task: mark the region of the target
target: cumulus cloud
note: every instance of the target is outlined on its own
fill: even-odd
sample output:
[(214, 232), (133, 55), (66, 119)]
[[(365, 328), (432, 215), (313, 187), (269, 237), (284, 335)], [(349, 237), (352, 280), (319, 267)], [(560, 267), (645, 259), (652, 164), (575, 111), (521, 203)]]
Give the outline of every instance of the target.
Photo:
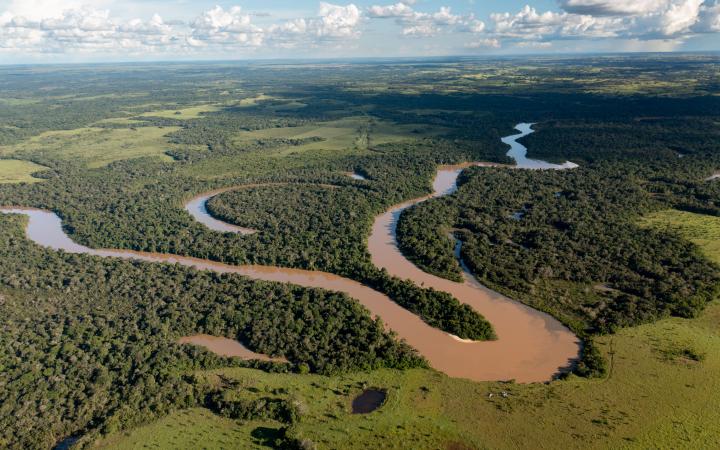
[(243, 12), (241, 7), (235, 6), (226, 10), (219, 6), (215, 7), (204, 12), (191, 23), (191, 34), (188, 38), (196, 44), (211, 45), (260, 46), (263, 42), (264, 34), (262, 29), (252, 24), (250, 15)]
[(360, 10), (356, 5), (352, 4), (344, 6), (321, 2), (318, 14), (320, 18), (316, 20), (315, 32), (317, 36), (324, 37), (352, 37), (358, 35), (357, 27), (361, 20), (361, 14)]
[(396, 18), (411, 17), (415, 14), (415, 12), (408, 2), (400, 2), (395, 4), (383, 6), (376, 5), (368, 8), (368, 16), (375, 18)]
[(713, 5), (709, 5), (705, 4), (701, 9), (699, 20), (695, 25), (694, 29), (699, 32), (712, 33), (720, 32), (720, 2)]
[(677, 3), (671, 3), (661, 14), (660, 18), (661, 30), (663, 34), (669, 36), (688, 31), (699, 19), (700, 8), (704, 0), (685, 0)]
[(408, 36), (420, 36), (424, 37), (433, 36), (444, 30), (455, 31), (469, 31), (479, 33), (484, 29), (485, 25), (482, 21), (478, 20), (472, 15), (462, 15), (454, 14), (449, 6), (442, 6), (435, 12), (418, 12), (411, 6), (416, 2), (404, 0), (394, 4), (386, 5), (371, 5), (367, 10), (368, 17), (376, 19), (394, 19), (396, 23), (402, 27), (402, 34)]
[(494, 25), (493, 32), (499, 36), (526, 39), (594, 38), (603, 37), (615, 37), (622, 28), (621, 19), (555, 12), (549, 11), (538, 13), (533, 7), (527, 6), (515, 14), (507, 13), (497, 13), (491, 14), (491, 19)]
[[(108, 10), (76, 5), (72, 2), (49, 0), (14, 0), (6, 11), (0, 13), (0, 49), (7, 51), (29, 51), (37, 53), (77, 51), (111, 51), (115, 49), (133, 50), (139, 52), (177, 52), (217, 50), (239, 48), (250, 50), (274, 46), (285, 48), (300, 45), (316, 46), (327, 40), (340, 40), (358, 37), (363, 16), (361, 10), (353, 4), (340, 5), (324, 2), (319, 3), (317, 15), (310, 17), (302, 17), (261, 26), (255, 23), (253, 19), (257, 15), (244, 11), (239, 5), (226, 8), (218, 6), (203, 11), (190, 21), (165, 21), (158, 13), (147, 19), (121, 20), (112, 16)], [(40, 6), (47, 7), (47, 14), (39, 14)]]
[(466, 48), (476, 49), (483, 48), (492, 48), (496, 49), (501, 47), (501, 43), (498, 39), (490, 38), (486, 38), (484, 39), (480, 39), (471, 41), (465, 44)]
[(104, 52), (109, 54), (119, 50), (140, 54), (221, 54), (235, 51), (256, 52), (268, 49), (311, 48), (348, 49), (357, 44), (366, 23), (373, 21), (392, 21), (398, 26), (401, 34), (408, 37), (438, 37), (437, 42), (455, 41), (451, 45), (475, 49), (520, 48), (547, 49), (553, 41), (615, 39), (635, 48), (676, 48), (690, 37), (698, 34), (720, 32), (720, 0), (557, 0), (558, 9), (542, 12), (529, 5), (515, 11), (497, 11), (484, 21), (469, 13), (458, 13), (447, 6), (418, 6), (415, 0), (393, 0), (361, 9), (353, 3), (339, 4), (320, 1), (314, 14), (303, 17), (281, 18), (244, 10), (241, 6), (216, 6), (200, 12), (188, 21), (166, 20), (158, 14), (143, 18), (121, 19), (113, 15), (108, 8), (117, 0), (93, 0), (92, 7), (82, 6), (89, 0), (8, 0), (6, 10), (0, 10), (0, 52), (31, 54), (54, 52)]
[[(23, 18), (34, 21), (39, 21), (43, 19), (63, 17), (64, 11), (80, 9), (84, 2), (76, 0), (11, 0), (7, 8), (7, 13), (14, 16)], [(94, 2), (96, 8), (103, 7), (105, 2), (101, 0)]]
[(643, 14), (655, 10), (665, 2), (665, 0), (559, 0), (559, 4), (563, 10), (569, 13), (594, 16), (604, 16), (608, 15), (612, 16), (623, 15)]
[(547, 49), (553, 46), (552, 42), (525, 41), (520, 41), (514, 45), (519, 48), (540, 49)]
[(540, 12), (530, 6), (526, 6), (516, 13), (491, 13), (492, 32), (495, 36), (508, 39), (540, 41), (546, 41), (566, 39), (585, 39), (614, 38), (638, 41), (658, 41), (662, 40), (679, 42), (695, 33), (706, 32), (715, 32), (720, 25), (718, 18), (720, 10), (717, 4), (710, 5), (706, 0), (639, 0), (629, 1), (607, 0), (559, 0), (562, 11), (556, 12), (552, 11)]

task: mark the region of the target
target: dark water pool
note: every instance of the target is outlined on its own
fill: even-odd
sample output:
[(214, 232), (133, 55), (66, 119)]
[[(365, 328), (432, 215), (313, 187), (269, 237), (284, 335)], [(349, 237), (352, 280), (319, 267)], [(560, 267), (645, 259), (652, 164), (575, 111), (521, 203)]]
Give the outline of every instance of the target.
[(377, 389), (366, 389), (352, 401), (352, 410), (353, 414), (364, 414), (369, 413), (379, 408), (384, 403), (387, 396), (386, 391)]

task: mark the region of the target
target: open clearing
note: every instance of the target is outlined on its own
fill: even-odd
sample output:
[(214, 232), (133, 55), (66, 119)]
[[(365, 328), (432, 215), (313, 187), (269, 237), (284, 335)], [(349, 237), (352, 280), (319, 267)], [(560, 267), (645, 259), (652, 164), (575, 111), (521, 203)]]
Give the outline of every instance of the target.
[(19, 183), (24, 182), (28, 183), (37, 182), (42, 180), (31, 176), (32, 173), (42, 171), (45, 167), (29, 161), (8, 159), (6, 160), (0, 160), (0, 184), (5, 183)]
[[(261, 445), (264, 441), (262, 434), (252, 431), (259, 428), (268, 430), (279, 427), (278, 423), (250, 421), (243, 423), (233, 420), (220, 417), (203, 408), (194, 408), (180, 411), (149, 426), (139, 428), (131, 434), (119, 434), (101, 444), (102, 447), (111, 448), (134, 449), (153, 448), (155, 443), (161, 442), (166, 446), (160, 448), (170, 448), (180, 450), (194, 450), (200, 448), (249, 448), (256, 449), (269, 448)], [(192, 437), (182, 430), (191, 430)], [(254, 439), (253, 434), (259, 436)]]
[(266, 95), (262, 93), (254, 97), (246, 98), (240, 100), (235, 106), (238, 107), (251, 107), (256, 106), (260, 103), (267, 100), (271, 100), (276, 97)]
[(139, 115), (142, 117), (157, 117), (170, 118), (184, 120), (199, 118), (203, 114), (216, 111), (220, 109), (218, 106), (212, 105), (199, 105), (191, 107), (178, 109), (169, 109), (146, 112)]
[(188, 175), (208, 179), (236, 176), (263, 176), (282, 170), (311, 167), (342, 156), (367, 154), (370, 147), (386, 143), (405, 141), (426, 137), (438, 136), (448, 132), (447, 128), (422, 126), (411, 124), (396, 124), (392, 122), (364, 116), (358, 116), (338, 120), (297, 127), (270, 128), (238, 133), (234, 140), (235, 145), (252, 144), (258, 140), (279, 139), (303, 139), (317, 137), (323, 140), (296, 145), (281, 145), (250, 151), (244, 154), (242, 159), (232, 157), (211, 159), (194, 164), (181, 170)]
[(412, 124), (398, 124), (367, 117), (351, 117), (338, 120), (297, 127), (272, 128), (238, 133), (237, 142), (245, 142), (266, 139), (296, 139), (321, 138), (322, 140), (288, 148), (277, 154), (282, 155), (293, 154), (309, 150), (334, 150), (357, 149), (364, 150), (376, 145), (396, 142), (404, 140), (437, 136), (446, 132), (446, 129), (438, 128), (432, 129)]
[(15, 146), (0, 147), (0, 155), (37, 155), (53, 159), (78, 161), (82, 162), (89, 168), (103, 167), (111, 162), (148, 156), (157, 156), (169, 162), (173, 159), (163, 153), (168, 149), (166, 135), (178, 129), (177, 127), (143, 127), (135, 129), (117, 129), (85, 128), (73, 130), (45, 132)]
[(720, 217), (694, 213), (670, 209), (651, 214), (643, 218), (641, 222), (641, 225), (679, 233), (687, 239), (699, 246), (707, 258), (719, 264), (720, 264)]

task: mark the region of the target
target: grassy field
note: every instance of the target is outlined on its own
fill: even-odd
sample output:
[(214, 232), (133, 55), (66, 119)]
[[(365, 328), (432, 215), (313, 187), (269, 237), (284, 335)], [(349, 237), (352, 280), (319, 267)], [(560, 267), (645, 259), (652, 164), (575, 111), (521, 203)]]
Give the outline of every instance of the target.
[(90, 168), (102, 167), (114, 161), (130, 159), (147, 156), (156, 156), (169, 161), (173, 160), (163, 153), (169, 148), (165, 135), (179, 129), (176, 127), (144, 127), (136, 129), (115, 129), (85, 128), (70, 130), (46, 132), (13, 146), (0, 147), (0, 155), (22, 155), (27, 154), (40, 155), (54, 159), (79, 161)]
[(677, 232), (700, 247), (706, 257), (720, 265), (720, 217), (693, 213), (671, 209), (654, 213), (643, 218), (641, 224), (650, 227)]
[(28, 161), (8, 159), (6, 160), (0, 160), (0, 184), (5, 183), (19, 183), (24, 182), (29, 183), (43, 181), (30, 175), (34, 173), (42, 170), (46, 167)]
[(178, 109), (169, 109), (146, 112), (139, 115), (143, 117), (159, 117), (176, 119), (185, 120), (198, 118), (205, 113), (217, 111), (220, 107), (213, 105), (200, 105), (191, 107)]
[[(217, 111), (221, 107), (214, 105), (207, 104), (190, 107), (174, 109), (161, 109), (150, 111), (135, 115), (132, 117), (158, 117), (182, 120), (188, 120), (200, 118), (205, 113)], [(132, 125), (143, 123), (141, 120), (125, 117), (117, 117), (100, 120), (97, 124), (109, 124)], [(126, 111), (127, 114), (133, 114), (132, 112)]]
[(194, 164), (181, 170), (187, 175), (208, 179), (235, 176), (261, 176), (283, 170), (311, 167), (339, 157), (367, 154), (369, 146), (439, 135), (448, 131), (443, 128), (420, 128), (413, 125), (401, 125), (366, 117), (359, 116), (298, 127), (271, 128), (239, 133), (235, 139), (238, 144), (245, 142), (251, 143), (259, 139), (283, 138), (288, 139), (300, 139), (318, 136), (324, 140), (296, 146), (282, 146), (244, 153), (242, 159), (234, 157), (216, 158)]
[(241, 107), (249, 107), (256, 106), (262, 102), (265, 101), (274, 99), (275, 97), (267, 95), (261, 93), (254, 97), (246, 98), (242, 99), (238, 102), (237, 102), (236, 106)]
[(38, 99), (12, 98), (0, 98), (0, 105), (12, 107), (13, 106), (22, 106), (34, 104), (38, 103), (41, 101)]
[[(203, 408), (197, 408), (182, 411), (160, 420), (154, 424), (136, 429), (130, 435), (120, 434), (102, 443), (102, 447), (113, 448), (135, 449), (156, 448), (170, 448), (180, 450), (193, 450), (201, 448), (238, 448), (238, 443), (243, 442), (242, 448), (251, 448), (255, 449), (268, 448), (263, 446), (264, 440), (261, 433), (253, 430), (276, 429), (280, 424), (269, 422), (252, 422), (240, 423), (236, 421), (220, 417)], [(192, 430), (192, 437), (188, 436), (184, 430)]]
[(281, 155), (294, 154), (308, 150), (322, 149), (331, 150), (360, 149), (364, 150), (373, 145), (389, 143), (415, 138), (431, 137), (447, 132), (443, 129), (431, 129), (409, 124), (397, 124), (372, 118), (361, 116), (297, 127), (271, 128), (239, 133), (237, 137), (238, 142), (273, 138), (300, 139), (318, 137), (324, 140), (289, 148), (276, 154)]

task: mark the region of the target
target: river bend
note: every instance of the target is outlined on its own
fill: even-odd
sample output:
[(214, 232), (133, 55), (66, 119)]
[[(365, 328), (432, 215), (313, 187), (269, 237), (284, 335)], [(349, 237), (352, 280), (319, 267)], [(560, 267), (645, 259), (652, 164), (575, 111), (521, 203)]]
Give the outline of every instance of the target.
[[(432, 367), (451, 376), (481, 381), (514, 379), (519, 382), (536, 382), (547, 381), (577, 358), (580, 344), (572, 332), (552, 317), (485, 288), (466, 272), (461, 284), (425, 273), (404, 257), (398, 249), (395, 233), (398, 218), (404, 209), (433, 197), (448, 195), (457, 189), (456, 181), (462, 169), (471, 165), (490, 165), (481, 163), (469, 163), (455, 166), (440, 166), (433, 182), (433, 194), (394, 206), (376, 218), (368, 242), (368, 247), (373, 263), (395, 276), (410, 279), (418, 285), (448, 292), (480, 313), (492, 324), (498, 337), (495, 341), (480, 342), (463, 340), (428, 325), (417, 316), (401, 307), (385, 295), (356, 281), (325, 272), (256, 265), (230, 265), (203, 259), (167, 254), (108, 249), (92, 249), (75, 243), (63, 231), (60, 218), (52, 212), (28, 208), (0, 208), (1, 213), (24, 214), (29, 218), (26, 233), (29, 239), (42, 246), (71, 253), (183, 265), (200, 270), (210, 270), (221, 273), (235, 273), (257, 280), (292, 283), (296, 285), (342, 292), (359, 301), (375, 316), (380, 316), (386, 325), (428, 360)], [(239, 186), (201, 194), (186, 203), (186, 210), (199, 221), (218, 231), (247, 234), (256, 230), (232, 226), (211, 217), (205, 207), (208, 199), (222, 192), (243, 187)], [(248, 356), (240, 348), (238, 356)], [(553, 169), (570, 167), (553, 165)], [(516, 159), (519, 168), (522, 160)]]

